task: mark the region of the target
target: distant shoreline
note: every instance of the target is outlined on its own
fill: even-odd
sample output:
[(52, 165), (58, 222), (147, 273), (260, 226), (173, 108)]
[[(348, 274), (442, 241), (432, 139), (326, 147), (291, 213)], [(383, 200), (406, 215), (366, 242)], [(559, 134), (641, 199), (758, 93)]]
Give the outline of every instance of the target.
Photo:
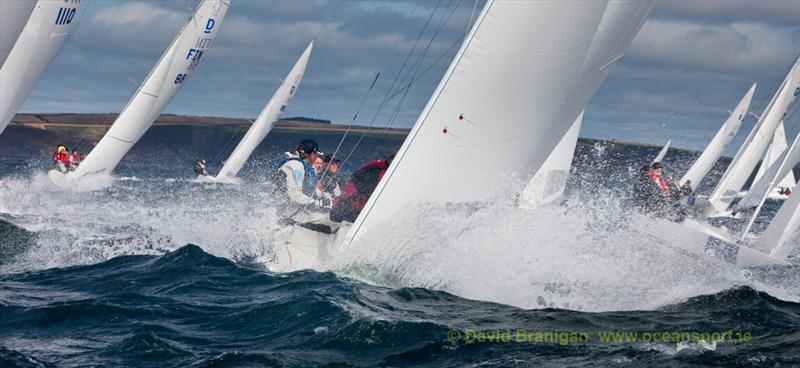
[[(56, 128), (68, 128), (106, 129), (114, 122), (118, 114), (95, 114), (52, 113), (48, 114), (17, 114), (10, 124), (44, 130)], [(177, 115), (170, 114), (162, 114), (156, 120), (153, 126), (176, 126), (241, 127), (246, 127), (252, 124), (250, 119), (236, 118)], [(274, 129), (280, 131), (335, 132), (342, 132), (348, 129), (347, 125), (319, 122), (324, 120), (301, 118), (280, 119), (276, 124)], [(406, 136), (410, 129), (402, 129), (353, 125), (349, 130), (354, 133), (378, 134), (394, 136)]]

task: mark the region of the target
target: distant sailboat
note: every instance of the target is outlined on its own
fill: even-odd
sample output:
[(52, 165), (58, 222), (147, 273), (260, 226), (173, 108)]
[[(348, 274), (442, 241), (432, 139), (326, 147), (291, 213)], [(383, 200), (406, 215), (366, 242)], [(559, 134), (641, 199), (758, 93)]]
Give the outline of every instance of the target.
[(800, 58), (798, 58), (755, 126), (747, 138), (709, 198), (709, 202), (716, 212), (725, 212), (752, 173), (758, 163), (759, 159), (763, 156), (778, 125), (783, 118), (788, 108), (795, 99), (800, 89)]
[(194, 13), (190, 16), (138, 90), (122, 111), (112, 126), (76, 170), (65, 175), (55, 170), (50, 170), (49, 177), (56, 183), (64, 182), (63, 176), (72, 179), (98, 174), (110, 174), (123, 157), (144, 134), (161, 112), (187, 81), (190, 74), (196, 67), (204, 54), (211, 46), (229, 6), (229, 0), (203, 0)]
[(798, 134), (791, 146), (783, 150), (770, 167), (764, 170), (761, 177), (752, 185), (750, 190), (746, 196), (736, 205), (736, 211), (752, 211), (749, 215), (741, 234), (740, 241), (744, 241), (770, 193), (778, 186), (782, 179), (786, 177), (800, 161), (800, 134)]
[[(789, 196), (775, 215), (766, 230), (761, 234), (759, 238), (752, 242), (752, 247), (763, 252), (769, 252), (770, 256), (777, 259), (786, 259), (793, 248), (789, 241), (800, 236), (800, 194), (795, 193)], [(796, 187), (800, 187), (800, 183), (795, 183)]]
[[(68, 38), (77, 22), (76, 16), (81, 6), (81, 0), (68, 0), (64, 1), (37, 1), (25, 25), (0, 69), (0, 133), (2, 133), (27, 98), (46, 69)], [(19, 19), (15, 19), (8, 27), (13, 29), (17, 28)], [(14, 8), (23, 17), (26, 10), (25, 6), (19, 6), (23, 9)], [(5, 14), (1, 18), (4, 22), (10, 14)], [(9, 4), (5, 4), (2, 9), (4, 12)], [(3, 41), (5, 47), (6, 39), (4, 34)], [(1, 30), (6, 31), (5, 23)]]
[(727, 147), (737, 134), (747, 113), (756, 87), (755, 82), (736, 106), (702, 153), (680, 180), (681, 187), (690, 180), (692, 189), (696, 190), (702, 181), (711, 170)]
[(314, 45), (313, 40), (307, 47), (253, 124), (239, 143), (214, 180), (219, 181), (236, 181), (238, 173), (256, 148), (268, 134), (295, 94), (303, 76)]
[[(782, 153), (786, 150), (788, 145), (786, 139), (786, 135), (783, 120), (776, 129), (771, 143), (755, 176), (754, 183), (758, 181), (769, 167), (779, 160)], [(786, 189), (794, 189), (795, 179), (793, 172), (789, 171), (785, 177), (781, 178), (769, 192), (769, 197), (776, 199), (784, 199), (788, 196), (779, 193)]]
[(659, 153), (652, 162), (653, 164), (657, 163), (661, 163), (666, 155), (669, 149), (671, 144), (671, 140), (668, 140), (668, 141), (662, 148)]
[(0, 66), (2, 66), (7, 58), (29, 18), (36, 4), (36, 0), (6, 0), (0, 2)]
[[(615, 17), (607, 29), (624, 29), (633, 35), (639, 30), (652, 6), (651, 2), (564, 1), (490, 1), (485, 5), (451, 64), (389, 168), (349, 231), (342, 227), (333, 242), (340, 248), (365, 232), (378, 231), (401, 210), (413, 202), (465, 205), (491, 202), (507, 194), (519, 179), (528, 180), (537, 172), (579, 116), (604, 79), (593, 72), (582, 74), (615, 63), (627, 45), (623, 38), (604, 38), (602, 47), (589, 52), (607, 8), (621, 6), (632, 10), (629, 17)], [(328, 237), (297, 227), (294, 233), (276, 244), (276, 260), (285, 269), (313, 268), (328, 251), (323, 245)], [(470, 170), (464, 170), (463, 162), (470, 162)]]

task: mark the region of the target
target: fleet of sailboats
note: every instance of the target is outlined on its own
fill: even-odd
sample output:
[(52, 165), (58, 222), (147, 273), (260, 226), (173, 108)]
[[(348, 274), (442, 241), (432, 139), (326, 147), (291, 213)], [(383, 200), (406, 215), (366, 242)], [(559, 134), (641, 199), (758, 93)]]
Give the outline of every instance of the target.
[[(371, 231), (381, 228), (402, 210), (423, 204), (476, 208), (511, 194), (523, 208), (533, 208), (553, 204), (563, 195), (586, 106), (645, 22), (654, 1), (538, 1), (534, 2), (487, 0), (453, 60), (376, 189), (353, 224), (344, 224), (336, 234), (326, 235), (301, 227), (289, 227), (276, 236), (277, 246), (273, 261), (284, 271), (312, 267)], [(705, 234), (737, 243), (742, 264), (783, 264), (789, 250), (786, 244), (800, 224), (800, 195), (786, 195), (784, 189), (798, 186), (792, 170), (800, 161), (800, 133), (788, 145), (783, 119), (800, 91), (800, 58), (797, 59), (708, 199), (709, 212), (726, 213), (761, 160), (753, 185), (731, 210), (748, 213), (738, 240), (706, 228)], [(102, 139), (74, 172), (49, 171), (48, 175), (57, 185), (100, 174), (110, 175), (129, 150), (136, 144), (188, 79), (213, 42), (230, 4), (230, 0), (202, 0)], [(73, 29), (82, 0), (47, 1), (0, 1), (0, 80), (0, 130), (1, 134)], [(314, 45), (311, 41), (216, 176), (200, 179), (236, 183), (240, 170), (283, 113), (300, 85)], [(755, 90), (753, 83), (700, 156), (679, 181), (696, 189), (734, 138), (747, 115)], [(766, 230), (757, 238), (749, 233), (767, 198), (786, 199)], [(670, 148), (670, 139), (652, 163), (661, 162)], [(515, 185), (521, 181), (528, 184), (521, 190)], [(461, 163), (470, 162), (470, 170), (464, 170)], [(436, 157), (437, 165), (430, 165), (430, 157)]]
[(66, 174), (53, 169), (47, 174), (54, 182), (59, 183), (87, 176), (102, 174), (110, 174), (123, 157), (144, 134), (175, 95), (179, 92), (210, 47), (222, 23), (229, 6), (229, 0), (202, 0), (192, 15), (187, 19), (183, 26), (144, 81), (104, 136), (75, 171)]

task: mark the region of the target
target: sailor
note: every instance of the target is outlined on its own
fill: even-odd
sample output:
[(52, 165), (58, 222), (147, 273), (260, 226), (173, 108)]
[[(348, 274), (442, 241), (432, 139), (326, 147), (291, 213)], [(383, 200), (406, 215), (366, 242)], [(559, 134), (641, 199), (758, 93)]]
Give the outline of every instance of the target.
[(650, 171), (646, 176), (650, 177), (657, 186), (665, 195), (669, 195), (670, 193), (669, 185), (667, 181), (663, 176), (663, 166), (659, 163), (654, 163), (651, 167)]
[(322, 174), (320, 176), (318, 183), (318, 187), (322, 192), (329, 193), (334, 198), (341, 196), (341, 187), (339, 183), (338, 170), (339, 159), (335, 159), (329, 153), (322, 158), (324, 165)]
[(272, 182), (275, 186), (276, 195), (284, 202), (281, 211), (281, 216), (286, 224), (295, 224), (309, 229), (326, 233), (331, 233), (338, 229), (338, 224), (329, 219), (331, 204), (331, 197), (317, 189), (317, 174), (313, 165), (316, 160), (321, 154), (315, 141), (308, 139), (304, 139), (296, 146), (294, 154), (289, 153), (273, 174)]
[(196, 175), (201, 176), (208, 176), (208, 174), (206, 168), (206, 161), (204, 160), (197, 160), (193, 165), (193, 170)]
[(378, 160), (367, 163), (358, 168), (351, 178), (345, 185), (342, 191), (342, 195), (335, 199), (333, 207), (331, 211), (331, 220), (340, 222), (343, 221), (354, 222), (365, 205), (367, 201), (388, 169), (393, 157), (393, 155), (386, 160)]
[(71, 164), (70, 169), (74, 171), (75, 170), (76, 170), (79, 165), (81, 161), (81, 158), (79, 154), (77, 149), (73, 149), (71, 153)]
[(67, 148), (63, 145), (58, 145), (55, 153), (54, 154), (54, 165), (56, 169), (65, 174), (69, 169), (71, 165), (69, 154)]

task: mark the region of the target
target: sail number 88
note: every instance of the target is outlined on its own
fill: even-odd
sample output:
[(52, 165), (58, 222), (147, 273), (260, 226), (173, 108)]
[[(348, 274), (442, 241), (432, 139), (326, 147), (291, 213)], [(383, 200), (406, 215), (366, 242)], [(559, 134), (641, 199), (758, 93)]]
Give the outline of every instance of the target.
[(174, 82), (174, 84), (181, 84), (186, 78), (188, 74), (178, 74), (175, 79)]

